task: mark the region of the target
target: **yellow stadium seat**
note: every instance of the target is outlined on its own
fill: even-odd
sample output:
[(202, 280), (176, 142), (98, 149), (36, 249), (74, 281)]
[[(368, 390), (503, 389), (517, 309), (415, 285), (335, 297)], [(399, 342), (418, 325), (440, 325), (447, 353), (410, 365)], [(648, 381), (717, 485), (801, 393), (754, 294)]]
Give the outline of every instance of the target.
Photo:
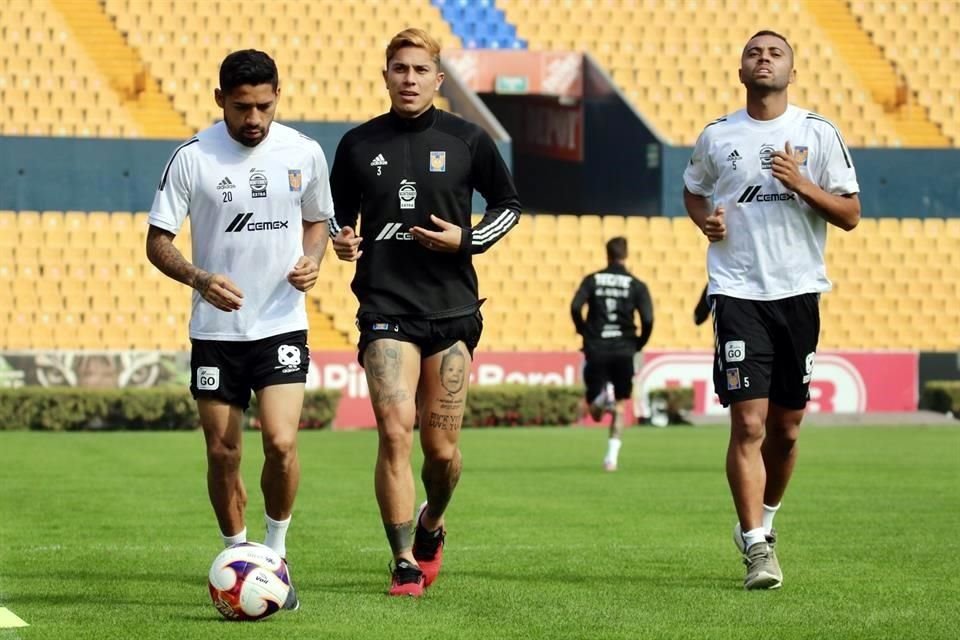
[(96, 232), (110, 228), (110, 213), (105, 211), (93, 211), (87, 214), (87, 225), (90, 230)]
[(0, 236), (8, 237), (14, 233), (18, 228), (18, 222), (17, 215), (14, 211), (6, 210), (0, 210)]

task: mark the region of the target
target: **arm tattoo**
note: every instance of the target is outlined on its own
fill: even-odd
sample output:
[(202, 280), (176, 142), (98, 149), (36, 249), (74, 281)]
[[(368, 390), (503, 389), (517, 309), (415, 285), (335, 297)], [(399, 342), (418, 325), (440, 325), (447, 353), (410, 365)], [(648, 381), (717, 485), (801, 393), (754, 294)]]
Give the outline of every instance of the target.
[(196, 276), (192, 284), (193, 287), (203, 296), (205, 296), (212, 282), (213, 274), (209, 273), (201, 273)]
[(386, 406), (400, 403), (410, 398), (409, 392), (401, 386), (402, 352), (398, 346), (385, 344), (381, 341), (375, 341), (368, 348), (364, 360), (370, 391), (371, 398), (377, 406)]
[[(148, 231), (146, 251), (148, 259), (163, 273), (173, 279), (189, 286), (195, 286), (197, 279), (201, 276), (210, 276), (185, 259), (182, 254), (173, 243), (174, 235), (151, 225)], [(209, 277), (206, 277), (206, 287), (209, 287)]]
[(413, 540), (413, 528), (414, 522), (412, 520), (402, 523), (384, 523), (384, 529), (392, 551), (395, 555), (408, 551), (412, 548)]

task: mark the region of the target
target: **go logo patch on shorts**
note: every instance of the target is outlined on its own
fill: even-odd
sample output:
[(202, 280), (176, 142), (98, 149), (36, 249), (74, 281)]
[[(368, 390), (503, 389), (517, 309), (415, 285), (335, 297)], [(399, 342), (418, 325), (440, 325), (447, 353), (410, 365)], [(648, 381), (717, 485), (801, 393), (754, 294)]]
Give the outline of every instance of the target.
[(726, 363), (741, 362), (745, 360), (746, 350), (745, 341), (741, 340), (735, 340), (731, 341), (726, 341), (724, 348), (724, 359)]
[(198, 390), (217, 390), (220, 386), (220, 371), (218, 367), (212, 367), (202, 366), (197, 368), (196, 375), (196, 384)]

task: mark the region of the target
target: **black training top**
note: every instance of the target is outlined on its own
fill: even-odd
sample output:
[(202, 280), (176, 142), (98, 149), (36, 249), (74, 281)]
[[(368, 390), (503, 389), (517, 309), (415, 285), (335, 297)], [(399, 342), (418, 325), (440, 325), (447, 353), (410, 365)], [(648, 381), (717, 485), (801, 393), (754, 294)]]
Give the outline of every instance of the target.
[[(477, 277), (472, 262), (473, 254), (482, 253), (504, 236), (519, 220), (520, 204), (514, 183), (493, 141), (481, 127), (433, 107), (415, 119), (403, 119), (391, 111), (347, 132), (338, 146), (331, 174), (331, 188), (336, 216), (330, 223), (331, 236), (350, 226), (363, 238), (352, 287), (359, 301), (359, 311), (428, 318), (445, 318), (469, 315), (479, 307)], [(414, 226), (437, 230), (430, 218), (431, 213), (464, 229), (459, 253), (434, 252), (414, 241), (408, 230)], [(476, 227), (471, 224), (472, 191), (477, 190), (487, 202), (487, 211)], [(362, 229), (356, 229), (358, 215)]]
[[(653, 307), (647, 286), (628, 272), (622, 264), (611, 264), (605, 269), (594, 273), (584, 278), (571, 303), (571, 314), (577, 331), (583, 338), (583, 351), (588, 352), (612, 352), (639, 351), (645, 346), (652, 332), (653, 324)], [(639, 312), (641, 319), (641, 334), (637, 337), (634, 313)], [(582, 315), (582, 306), (589, 304), (586, 321)]]

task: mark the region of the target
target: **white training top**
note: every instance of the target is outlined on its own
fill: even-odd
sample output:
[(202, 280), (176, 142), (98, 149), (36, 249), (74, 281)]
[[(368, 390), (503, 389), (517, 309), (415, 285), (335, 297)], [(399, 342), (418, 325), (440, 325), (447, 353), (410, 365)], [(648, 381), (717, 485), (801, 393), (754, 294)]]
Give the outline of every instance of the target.
[(189, 213), (191, 220), (193, 264), (208, 272), (226, 275), (243, 291), (242, 308), (232, 312), (219, 311), (194, 291), (189, 332), (192, 339), (233, 341), (252, 341), (288, 332), (308, 329), (304, 294), (287, 282), (287, 275), (303, 254), (301, 221), (323, 221), (334, 215), (329, 185), (329, 173), (324, 153), (317, 142), (284, 125), (273, 122), (265, 139), (255, 147), (246, 147), (231, 138), (223, 121), (201, 132), (175, 150), (164, 171), (149, 216), (149, 224), (176, 234)]
[(719, 294), (754, 300), (775, 300), (808, 293), (830, 291), (831, 283), (826, 274), (824, 259), (827, 222), (800, 197), (787, 189), (771, 172), (771, 153), (785, 149), (785, 143), (789, 141), (802, 173), (828, 193), (842, 195), (858, 193), (859, 187), (850, 155), (836, 127), (822, 116), (790, 105), (784, 114), (770, 121), (753, 120), (744, 109), (712, 122), (701, 133), (684, 174), (684, 185), (690, 193), (713, 198), (713, 208), (723, 205), (727, 239), (709, 245), (707, 256), (710, 295)]

